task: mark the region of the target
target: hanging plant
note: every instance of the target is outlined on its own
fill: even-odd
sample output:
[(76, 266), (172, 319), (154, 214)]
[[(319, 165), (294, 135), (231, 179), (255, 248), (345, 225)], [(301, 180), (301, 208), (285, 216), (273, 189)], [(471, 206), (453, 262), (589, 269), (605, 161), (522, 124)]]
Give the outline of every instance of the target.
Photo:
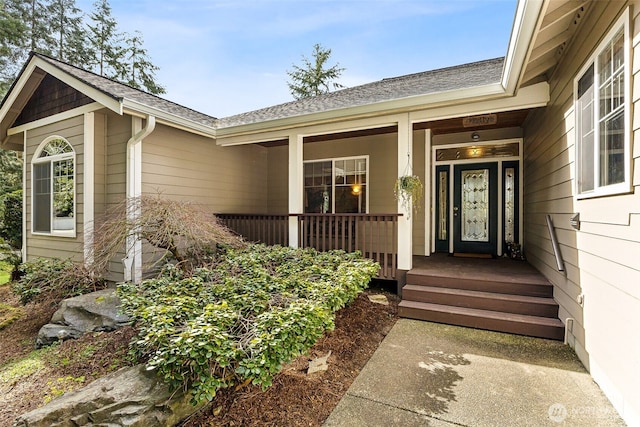
[(409, 218), (412, 210), (417, 213), (419, 211), (420, 203), (422, 199), (423, 186), (418, 176), (414, 175), (405, 175), (398, 178), (395, 183), (394, 190), (394, 194), (397, 200), (399, 200), (407, 213)]

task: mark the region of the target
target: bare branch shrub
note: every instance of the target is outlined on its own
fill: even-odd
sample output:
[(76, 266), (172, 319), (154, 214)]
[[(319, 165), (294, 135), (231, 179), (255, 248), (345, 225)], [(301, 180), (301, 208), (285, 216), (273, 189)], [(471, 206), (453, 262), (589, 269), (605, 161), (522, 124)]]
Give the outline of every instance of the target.
[(147, 243), (158, 250), (153, 259), (152, 265), (144, 266), (149, 270), (168, 260), (176, 261), (183, 271), (187, 272), (204, 265), (213, 258), (221, 246), (241, 247), (245, 245), (242, 239), (227, 228), (214, 216), (193, 203), (173, 200), (163, 197), (160, 193), (128, 199), (110, 208), (96, 223), (94, 231), (93, 266), (95, 271), (106, 271), (109, 261), (117, 258), (118, 254), (124, 255), (133, 250), (133, 245), (137, 239)]

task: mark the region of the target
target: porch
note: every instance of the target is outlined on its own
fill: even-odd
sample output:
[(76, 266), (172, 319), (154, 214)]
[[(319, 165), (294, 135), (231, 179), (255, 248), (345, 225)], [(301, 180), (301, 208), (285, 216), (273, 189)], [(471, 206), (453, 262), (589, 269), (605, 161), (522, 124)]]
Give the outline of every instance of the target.
[[(503, 258), (473, 258), (449, 256), (445, 253), (435, 253), (430, 256), (413, 256), (413, 267), (406, 275), (406, 282), (401, 290), (402, 301), (398, 311), (402, 317), (559, 340), (564, 338), (564, 325), (558, 318), (558, 305), (553, 298), (553, 286), (536, 270), (526, 262)], [(298, 247), (312, 247), (321, 251), (339, 249), (351, 252), (358, 250), (381, 265), (379, 279), (400, 280), (397, 261), (397, 220), (400, 214), (218, 214), (218, 218), (231, 229), (248, 240), (273, 245), (288, 245), (290, 219), (297, 223)]]
[(429, 257), (413, 256), (413, 269), (407, 273), (406, 283), (402, 289), (402, 300), (399, 306), (399, 313), (401, 317), (544, 338), (559, 340), (564, 339), (564, 325), (558, 318), (559, 307), (553, 297), (553, 286), (538, 271), (525, 261), (519, 261), (506, 258), (487, 259), (456, 257), (443, 253), (436, 253)]
[(398, 272), (398, 218), (403, 214), (319, 214), (315, 213), (301, 214), (234, 214), (229, 213), (216, 215), (227, 227), (249, 241), (263, 243), (270, 245), (290, 245), (290, 226), (292, 221), (296, 223), (297, 239), (294, 246), (304, 248), (311, 247), (320, 251), (339, 250), (350, 252), (360, 251), (364, 256), (379, 263), (381, 267), (379, 274), (379, 279), (396, 280)]

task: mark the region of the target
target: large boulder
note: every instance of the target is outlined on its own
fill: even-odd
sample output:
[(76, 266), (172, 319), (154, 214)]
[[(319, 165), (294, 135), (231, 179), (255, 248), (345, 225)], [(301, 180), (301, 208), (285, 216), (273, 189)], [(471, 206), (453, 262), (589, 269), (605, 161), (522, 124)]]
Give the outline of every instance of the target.
[(127, 367), (99, 379), (79, 390), (65, 394), (44, 406), (18, 417), (13, 427), (31, 427), (114, 426), (142, 427), (157, 426), (173, 426), (200, 408), (190, 403), (190, 396), (178, 391), (174, 393), (155, 375), (155, 371), (147, 371), (143, 365)]
[(116, 294), (114, 289), (107, 289), (63, 300), (60, 307), (53, 315), (51, 321), (40, 330), (36, 342), (38, 348), (49, 345), (57, 341), (72, 338), (77, 338), (86, 332), (113, 331), (130, 323), (129, 317), (120, 312), (120, 301)]

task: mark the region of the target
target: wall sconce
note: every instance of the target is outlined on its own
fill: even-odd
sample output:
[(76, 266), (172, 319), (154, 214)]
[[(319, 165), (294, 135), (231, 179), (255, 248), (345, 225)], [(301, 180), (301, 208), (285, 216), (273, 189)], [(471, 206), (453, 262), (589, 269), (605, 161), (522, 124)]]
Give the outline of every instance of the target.
[(351, 191), (353, 195), (359, 195), (361, 192), (361, 185), (359, 184), (355, 184), (351, 186)]
[(471, 135), (471, 139), (474, 141), (478, 141), (480, 140), (480, 136), (478, 132), (473, 132)]

